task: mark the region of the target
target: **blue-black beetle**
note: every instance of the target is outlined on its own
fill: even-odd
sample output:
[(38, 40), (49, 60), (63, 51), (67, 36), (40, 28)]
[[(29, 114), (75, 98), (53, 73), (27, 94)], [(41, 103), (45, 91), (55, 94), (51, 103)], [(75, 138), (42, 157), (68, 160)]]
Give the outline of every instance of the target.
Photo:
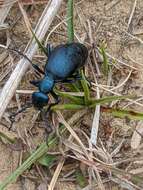
[(47, 112), (48, 111), (49, 111), (52, 105), (56, 105), (59, 101), (59, 97), (54, 93), (53, 88), (55, 84), (60, 82), (63, 83), (67, 82), (67, 83), (76, 81), (76, 80), (81, 78), (79, 74), (79, 68), (83, 67), (85, 65), (88, 55), (88, 51), (86, 47), (83, 44), (79, 43), (68, 43), (70, 44), (65, 44), (57, 46), (53, 49), (48, 46), (47, 49), (47, 55), (48, 59), (45, 66), (44, 71), (42, 70), (36, 65), (31, 62), (28, 57), (21, 52), (20, 51), (9, 48), (8, 49), (16, 52), (25, 57), (31, 63), (35, 70), (37, 74), (43, 74), (44, 78), (41, 80), (35, 81), (31, 81), (31, 83), (37, 87), (38, 87), (39, 91), (32, 94), (32, 102), (27, 104), (21, 109), (17, 111), (17, 112), (10, 115), (11, 125), (9, 129), (11, 129), (12, 125), (15, 120), (15, 116), (33, 105), (36, 108), (42, 111), (43, 107), (47, 105), (49, 100), (48, 94), (51, 93), (51, 94), (55, 100), (55, 103), (49, 105)]
[(48, 59), (45, 66), (44, 71), (40, 71), (42, 70), (38, 67), (39, 66), (33, 65), (36, 70), (41, 73), (44, 74), (44, 78), (42, 80), (36, 81), (31, 81), (32, 84), (38, 87), (39, 91), (32, 94), (32, 103), (36, 108), (41, 109), (48, 104), (49, 99), (48, 96), (49, 92), (53, 96), (56, 101), (57, 104), (59, 100), (57, 95), (53, 92), (53, 88), (56, 83), (60, 82), (64, 83), (65, 82), (70, 82), (74, 81), (79, 78), (79, 74), (78, 73), (79, 68), (83, 67), (86, 62), (88, 55), (88, 51), (86, 47), (83, 44), (79, 43), (68, 43), (70, 44), (65, 44), (57, 46), (53, 49), (48, 48)]

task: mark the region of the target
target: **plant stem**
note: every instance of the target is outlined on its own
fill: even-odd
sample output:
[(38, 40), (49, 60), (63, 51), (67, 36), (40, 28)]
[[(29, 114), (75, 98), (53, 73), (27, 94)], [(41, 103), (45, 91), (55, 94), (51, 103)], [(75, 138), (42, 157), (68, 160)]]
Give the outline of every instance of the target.
[(68, 35), (68, 42), (70, 43), (74, 41), (74, 33), (73, 18), (73, 0), (68, 0), (67, 16), (68, 19), (67, 22), (68, 27), (67, 25)]

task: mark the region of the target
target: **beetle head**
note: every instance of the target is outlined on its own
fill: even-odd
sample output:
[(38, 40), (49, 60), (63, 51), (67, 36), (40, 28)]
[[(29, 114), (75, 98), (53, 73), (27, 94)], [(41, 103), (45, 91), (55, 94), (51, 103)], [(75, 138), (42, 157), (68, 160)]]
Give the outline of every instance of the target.
[(47, 95), (41, 92), (34, 92), (32, 95), (32, 103), (34, 106), (36, 108), (40, 110), (45, 106), (48, 104), (49, 99)]

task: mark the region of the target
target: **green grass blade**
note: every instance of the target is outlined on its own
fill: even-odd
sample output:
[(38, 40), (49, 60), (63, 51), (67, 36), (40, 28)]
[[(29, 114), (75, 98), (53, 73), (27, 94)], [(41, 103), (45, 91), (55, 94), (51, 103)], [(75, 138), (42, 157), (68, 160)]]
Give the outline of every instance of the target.
[(51, 155), (47, 154), (43, 156), (38, 160), (38, 164), (39, 163), (44, 166), (48, 167), (56, 160), (56, 156), (55, 155)]
[(76, 180), (80, 187), (83, 188), (87, 185), (87, 180), (85, 176), (84, 176), (80, 170), (77, 170), (76, 173)]
[(65, 92), (61, 92), (57, 90), (55, 90), (55, 91), (58, 95), (62, 97), (67, 98), (70, 100), (71, 100), (72, 103), (81, 104), (81, 105), (85, 103), (84, 102), (83, 97), (79, 97), (72, 95), (69, 94)]
[(88, 107), (93, 108), (96, 106), (96, 105), (108, 103), (116, 100), (123, 100), (129, 98), (135, 98), (132, 96), (108, 96), (110, 97), (105, 97), (98, 99), (92, 100), (94, 99), (90, 100), (90, 106)]
[(68, 42), (70, 43), (74, 41), (74, 32), (73, 17), (73, 0), (68, 0), (67, 15), (67, 19), (68, 17), (67, 23), (68, 37)]
[(83, 70), (81, 71), (82, 77), (81, 83), (84, 91), (84, 97), (85, 105), (88, 105), (89, 103), (90, 97), (90, 93), (89, 88), (87, 82), (87, 81), (83, 72)]
[(31, 29), (32, 34), (37, 43), (39, 48), (40, 48), (42, 52), (45, 52), (43, 53), (47, 56), (48, 55), (48, 51), (47, 50), (38, 39), (33, 30)]
[(103, 57), (103, 72), (107, 77), (109, 70), (109, 64), (108, 59), (106, 54), (104, 45), (102, 43), (102, 46), (100, 48), (101, 53)]
[(85, 108), (85, 106), (84, 105), (72, 104), (57, 104), (59, 105), (52, 106), (51, 110), (55, 111), (58, 110), (79, 110)]
[(79, 83), (75, 82), (77, 83), (67, 84), (66, 85), (71, 92), (80, 92), (80, 90)]
[(127, 110), (117, 109), (111, 108), (101, 107), (101, 111), (106, 113), (110, 113), (114, 116), (121, 118), (127, 118), (135, 120), (143, 120), (143, 112), (135, 112), (131, 110)]
[(102, 104), (100, 105), (111, 102), (115, 100), (122, 100), (127, 98), (131, 98), (131, 96), (112, 96), (110, 97), (106, 97), (98, 99), (92, 100), (91, 100), (87, 103), (91, 104), (89, 105), (73, 104), (60, 104), (53, 106), (52, 106), (51, 110), (75, 110), (82, 109), (87, 107), (88, 108), (92, 108), (96, 107), (96, 105)]

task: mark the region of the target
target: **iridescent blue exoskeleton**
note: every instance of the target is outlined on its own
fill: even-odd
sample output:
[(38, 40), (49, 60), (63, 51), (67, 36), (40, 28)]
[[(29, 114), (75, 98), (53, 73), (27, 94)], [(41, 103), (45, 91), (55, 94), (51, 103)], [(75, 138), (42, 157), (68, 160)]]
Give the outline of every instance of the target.
[(48, 96), (49, 92), (53, 96), (55, 100), (55, 104), (59, 102), (59, 99), (57, 95), (53, 92), (53, 88), (55, 84), (59, 82), (63, 83), (67, 82), (72, 82), (78, 79), (79, 79), (79, 77), (78, 70), (85, 65), (88, 55), (88, 51), (86, 47), (83, 44), (79, 43), (68, 43), (70, 44), (65, 44), (57, 46), (55, 48), (48, 51), (48, 59), (43, 72), (36, 65), (35, 69), (43, 74), (44, 74), (44, 78), (38, 81), (31, 81), (31, 83), (37, 87), (38, 87), (39, 91), (32, 94), (32, 104), (37, 108), (40, 110), (45, 106), (47, 105), (49, 100)]

